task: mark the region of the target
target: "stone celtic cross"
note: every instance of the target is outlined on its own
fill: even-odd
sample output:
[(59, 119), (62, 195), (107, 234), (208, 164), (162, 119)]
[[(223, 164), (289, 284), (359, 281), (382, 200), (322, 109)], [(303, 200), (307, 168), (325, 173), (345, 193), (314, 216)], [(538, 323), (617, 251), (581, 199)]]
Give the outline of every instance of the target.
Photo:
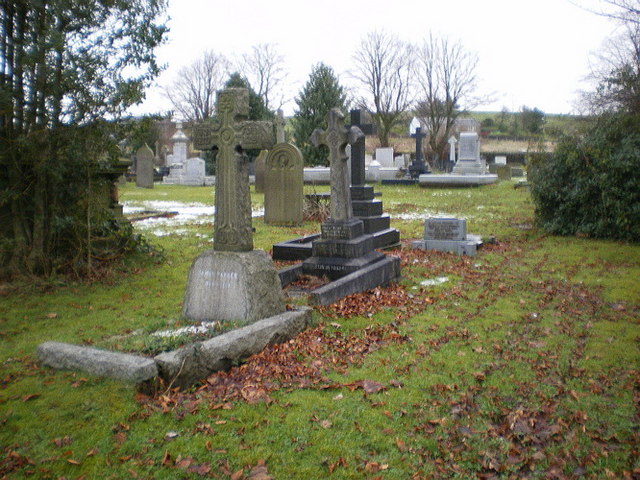
[(286, 122), (284, 118), (283, 112), (280, 108), (277, 112), (277, 115), (274, 122), (276, 130), (276, 142), (279, 144), (285, 142), (285, 128)]
[(253, 251), (251, 219), (251, 203), (249, 189), (248, 167), (244, 150), (269, 148), (274, 144), (273, 127), (271, 122), (246, 120), (249, 110), (249, 95), (247, 89), (231, 88), (217, 92), (217, 109), (218, 123), (211, 125), (195, 125), (193, 132), (193, 140), (195, 149), (206, 150), (218, 147), (216, 173), (214, 240), (214, 250), (223, 251)]
[(310, 138), (311, 142), (316, 146), (325, 145), (329, 148), (331, 195), (331, 219), (335, 221), (345, 221), (353, 217), (350, 192), (350, 181), (347, 163), (348, 159), (345, 149), (347, 144), (352, 144), (365, 135), (358, 127), (353, 126), (348, 129), (343, 126), (344, 116), (338, 109), (334, 108), (328, 113), (328, 130), (315, 129)]

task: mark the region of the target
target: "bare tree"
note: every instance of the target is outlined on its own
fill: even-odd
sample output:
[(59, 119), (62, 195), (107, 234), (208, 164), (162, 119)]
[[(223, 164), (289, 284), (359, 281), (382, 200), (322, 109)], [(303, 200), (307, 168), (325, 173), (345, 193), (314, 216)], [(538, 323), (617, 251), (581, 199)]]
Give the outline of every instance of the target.
[(466, 50), (460, 42), (452, 42), (443, 37), (439, 38), (431, 34), (424, 41), (418, 52), (415, 72), (416, 80), (420, 84), (421, 96), (417, 104), (416, 114), (425, 126), (433, 162), (441, 168), (448, 142), (457, 118), (468, 108), (472, 108), (488, 100), (474, 96), (477, 88), (477, 69), (478, 59), (476, 54)]
[(412, 108), (413, 100), (411, 84), (412, 74), (412, 60), (414, 56), (411, 50), (411, 46), (392, 35), (382, 31), (378, 31), (368, 34), (353, 57), (355, 65), (351, 75), (360, 86), (364, 94), (357, 100), (361, 107), (369, 111), (376, 125), (381, 146), (389, 146), (389, 138), (392, 128), (403, 120), (403, 115)]
[(575, 1), (569, 0), (569, 2), (576, 6), (589, 12), (625, 23), (631, 23), (640, 24), (640, 0), (600, 0), (601, 6), (600, 8), (587, 8)]
[[(260, 44), (253, 47), (251, 53), (242, 55), (239, 66), (239, 69), (255, 91), (263, 100), (267, 110), (277, 109), (281, 108), (284, 103), (284, 96), (278, 90), (286, 76), (284, 68), (284, 57), (278, 52), (276, 44)], [(278, 100), (274, 100), (275, 96), (279, 96)]]
[(631, 113), (640, 111), (640, 0), (605, 0), (604, 3), (618, 7), (615, 12), (609, 12), (606, 16), (616, 19), (620, 26), (616, 35), (606, 40), (598, 52), (592, 54), (590, 59), (591, 71), (587, 78), (592, 81), (595, 86), (594, 91), (582, 92), (579, 110), (592, 114), (599, 114), (609, 111), (616, 111), (623, 110)]
[(215, 112), (216, 91), (223, 87), (225, 78), (228, 72), (229, 63), (225, 57), (212, 51), (206, 51), (203, 56), (190, 65), (179, 70), (176, 80), (169, 87), (164, 89), (165, 93), (171, 102), (175, 110), (182, 120), (200, 122), (212, 116)]

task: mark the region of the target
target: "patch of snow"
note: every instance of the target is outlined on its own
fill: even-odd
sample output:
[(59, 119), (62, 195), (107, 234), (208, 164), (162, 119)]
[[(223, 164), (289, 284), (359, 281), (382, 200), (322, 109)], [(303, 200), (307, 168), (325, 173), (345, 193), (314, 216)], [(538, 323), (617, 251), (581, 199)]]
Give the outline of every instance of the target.
[(219, 324), (219, 322), (202, 322), (198, 325), (195, 325), (184, 327), (178, 329), (170, 330), (159, 331), (151, 333), (151, 336), (160, 337), (164, 338), (177, 336), (185, 334), (193, 335), (200, 334), (204, 334)]
[(445, 283), (449, 280), (448, 277), (435, 277), (437, 278), (428, 279), (421, 282), (420, 283), (421, 286), (434, 286), (439, 285)]
[[(207, 205), (200, 203), (185, 203), (173, 201), (147, 201), (139, 202), (134, 201), (130, 202), (123, 202), (123, 214), (139, 213), (144, 211), (165, 212), (175, 213), (175, 215), (168, 217), (151, 218), (142, 220), (135, 222), (135, 226), (140, 229), (147, 230), (153, 230), (153, 235), (162, 236), (177, 232), (166, 232), (165, 228), (173, 228), (190, 224), (203, 225), (201, 224), (213, 223), (215, 211), (215, 207), (211, 205)], [(257, 217), (264, 216), (264, 209), (257, 209), (252, 212), (252, 217)]]

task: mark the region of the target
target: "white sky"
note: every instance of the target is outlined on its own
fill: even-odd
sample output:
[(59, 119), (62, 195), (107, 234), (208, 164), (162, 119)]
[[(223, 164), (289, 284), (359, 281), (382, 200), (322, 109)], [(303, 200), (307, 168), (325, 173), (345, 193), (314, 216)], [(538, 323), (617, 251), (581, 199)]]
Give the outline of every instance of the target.
[(600, 48), (604, 40), (614, 32), (615, 25), (612, 21), (585, 11), (574, 4), (597, 8), (599, 0), (510, 0), (235, 0), (170, 0), (169, 41), (157, 51), (160, 62), (168, 65), (155, 86), (148, 90), (146, 102), (131, 111), (137, 114), (169, 111), (171, 106), (159, 87), (171, 85), (180, 68), (192, 64), (206, 50), (212, 50), (232, 59), (250, 51), (252, 46), (264, 43), (273, 43), (284, 57), (287, 76), (285, 115), (293, 114), (295, 107), (294, 99), (308, 79), (313, 65), (322, 62), (332, 67), (343, 85), (348, 86), (352, 56), (368, 32), (383, 29), (405, 41), (420, 43), (432, 31), (453, 41), (460, 40), (466, 49), (478, 53), (479, 93), (495, 93), (495, 103), (479, 106), (477, 110), (500, 111), (503, 107), (516, 112), (524, 105), (538, 108), (547, 113), (573, 113), (578, 89), (586, 87), (581, 81), (589, 73), (589, 54)]

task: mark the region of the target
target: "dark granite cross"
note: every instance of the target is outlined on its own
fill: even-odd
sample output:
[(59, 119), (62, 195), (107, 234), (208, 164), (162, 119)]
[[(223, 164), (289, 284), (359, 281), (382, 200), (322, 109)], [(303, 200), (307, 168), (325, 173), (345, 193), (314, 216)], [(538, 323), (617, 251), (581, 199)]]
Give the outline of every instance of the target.
[(415, 158), (411, 165), (409, 169), (411, 178), (417, 178), (421, 173), (425, 173), (427, 170), (426, 165), (424, 161), (422, 149), (422, 139), (428, 135), (422, 133), (421, 127), (417, 127), (414, 134), (411, 134), (411, 137), (415, 138), (416, 142), (416, 149)]
[(353, 126), (348, 129), (343, 126), (344, 115), (335, 107), (328, 113), (328, 130), (315, 129), (310, 138), (311, 142), (316, 146), (325, 145), (329, 148), (330, 157), (331, 209), (330, 216), (333, 221), (346, 221), (353, 217), (350, 193), (349, 176), (347, 165), (348, 157), (345, 151), (346, 144), (353, 145), (357, 140), (365, 136), (358, 127)]
[[(360, 186), (366, 184), (365, 175), (365, 137), (363, 136), (351, 144), (351, 182), (352, 186)], [(357, 109), (350, 112), (351, 120), (351, 126), (357, 127), (362, 131), (364, 135), (376, 134), (375, 124), (362, 124), (362, 114), (361, 110)]]
[(195, 149), (204, 150), (218, 148), (216, 172), (214, 240), (214, 250), (223, 251), (253, 251), (251, 219), (251, 203), (249, 191), (248, 165), (243, 151), (247, 149), (261, 149), (270, 148), (274, 143), (273, 126), (271, 122), (261, 121), (246, 121), (249, 110), (249, 95), (247, 89), (231, 88), (217, 92), (217, 109), (218, 123), (213, 125), (195, 125), (193, 132), (193, 140)]

